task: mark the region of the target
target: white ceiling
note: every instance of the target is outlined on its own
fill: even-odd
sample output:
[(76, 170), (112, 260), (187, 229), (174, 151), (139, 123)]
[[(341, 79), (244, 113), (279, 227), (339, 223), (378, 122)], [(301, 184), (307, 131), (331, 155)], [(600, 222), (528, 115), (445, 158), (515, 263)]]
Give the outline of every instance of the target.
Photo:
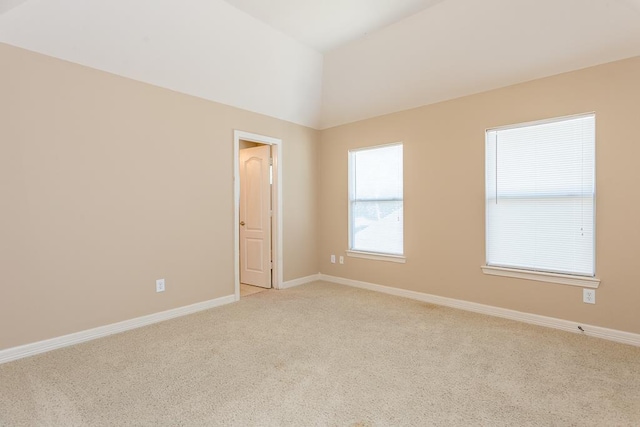
[(0, 14), (1, 14), (15, 7), (27, 0), (0, 0)]
[(0, 42), (23, 48), (170, 89), (316, 128), (325, 128), (625, 58), (640, 55), (640, 0), (199, 0), (0, 0)]
[(326, 53), (324, 57), (321, 128), (328, 127), (455, 98), (625, 58), (640, 55), (640, 0), (447, 0), (376, 32)]
[(0, 15), (0, 41), (15, 46), (176, 91), (311, 127), (318, 127), (321, 101), (322, 67), (323, 60), (321, 54), (221, 0), (27, 0)]
[(444, 0), (267, 0), (224, 0), (228, 3), (298, 40), (304, 44), (320, 52), (326, 52), (398, 21)]

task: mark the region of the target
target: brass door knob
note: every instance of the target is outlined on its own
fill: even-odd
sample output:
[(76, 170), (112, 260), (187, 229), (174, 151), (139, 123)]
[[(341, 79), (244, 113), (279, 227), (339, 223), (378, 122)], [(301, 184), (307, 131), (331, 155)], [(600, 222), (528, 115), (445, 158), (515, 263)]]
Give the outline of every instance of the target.
[(242, 220), (240, 223), (241, 226), (244, 226), (245, 224), (244, 220), (243, 222)]

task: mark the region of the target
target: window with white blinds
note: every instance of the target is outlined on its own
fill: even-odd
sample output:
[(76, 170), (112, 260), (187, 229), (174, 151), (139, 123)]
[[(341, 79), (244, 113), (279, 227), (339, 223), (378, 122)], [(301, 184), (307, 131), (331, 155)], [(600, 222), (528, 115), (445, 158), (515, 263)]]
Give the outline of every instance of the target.
[(349, 151), (349, 242), (350, 250), (378, 254), (403, 255), (403, 144), (394, 144), (376, 147)]
[(595, 114), (577, 116), (488, 130), (486, 137), (486, 263), (491, 266), (575, 275), (594, 276), (595, 270)]

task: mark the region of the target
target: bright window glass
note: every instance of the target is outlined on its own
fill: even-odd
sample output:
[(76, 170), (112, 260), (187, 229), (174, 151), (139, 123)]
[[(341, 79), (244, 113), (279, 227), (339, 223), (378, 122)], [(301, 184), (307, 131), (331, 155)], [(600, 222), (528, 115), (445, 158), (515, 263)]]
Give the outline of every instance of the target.
[(380, 254), (403, 255), (403, 147), (401, 143), (376, 147), (349, 151), (349, 200), (350, 250)]

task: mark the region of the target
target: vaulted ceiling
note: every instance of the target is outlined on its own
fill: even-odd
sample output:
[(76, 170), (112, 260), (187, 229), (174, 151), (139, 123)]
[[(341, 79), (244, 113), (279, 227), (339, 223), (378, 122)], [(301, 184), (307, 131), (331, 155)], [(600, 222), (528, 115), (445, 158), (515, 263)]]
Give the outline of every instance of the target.
[(620, 59), (640, 55), (640, 0), (268, 0), (0, 0), (0, 41), (23, 48), (182, 92), (319, 129)]
[(304, 44), (320, 52), (326, 52), (392, 24), (436, 4), (444, 0), (318, 0), (314, 1), (304, 0), (225, 0), (230, 4), (298, 40)]

